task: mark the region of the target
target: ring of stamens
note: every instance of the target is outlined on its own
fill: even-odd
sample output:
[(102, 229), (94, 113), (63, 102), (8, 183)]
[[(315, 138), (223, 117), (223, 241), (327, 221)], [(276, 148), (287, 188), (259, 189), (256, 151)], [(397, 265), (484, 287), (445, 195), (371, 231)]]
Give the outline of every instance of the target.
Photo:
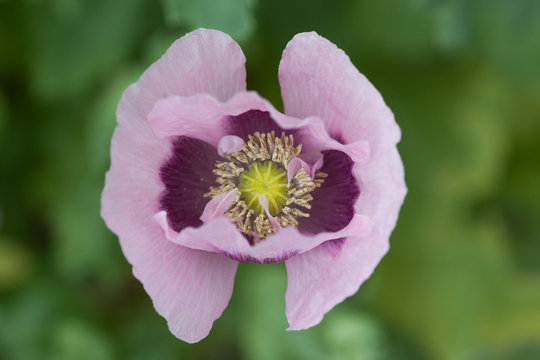
[(293, 135), (286, 136), (283, 132), (278, 138), (273, 131), (269, 133), (261, 133), (257, 132), (248, 136), (248, 140), (238, 152), (229, 153), (224, 155), (228, 161), (218, 161), (213, 171), (217, 178), (218, 187), (211, 187), (205, 197), (214, 197), (238, 188), (237, 195), (231, 206), (226, 212), (241, 231), (257, 242), (263, 239), (277, 230), (271, 223), (266, 212), (258, 201), (258, 194), (264, 195), (268, 201), (268, 212), (281, 226), (298, 225), (298, 217), (309, 217), (307, 210), (311, 209), (310, 202), (313, 198), (311, 192), (322, 184), (327, 174), (316, 171), (313, 179), (303, 167), (297, 171), (289, 183), (287, 179), (287, 167), (290, 160), (301, 153), (302, 144), (295, 146)]

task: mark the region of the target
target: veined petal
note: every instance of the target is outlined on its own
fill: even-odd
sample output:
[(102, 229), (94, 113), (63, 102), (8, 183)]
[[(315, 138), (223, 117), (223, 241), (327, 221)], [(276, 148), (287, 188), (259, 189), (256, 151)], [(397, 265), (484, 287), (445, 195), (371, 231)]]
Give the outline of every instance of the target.
[[(162, 160), (159, 143), (152, 147), (153, 152), (145, 151), (135, 133), (131, 133), (121, 127), (116, 130), (113, 140), (112, 153), (113, 165), (107, 175), (106, 185), (102, 198), (102, 215), (108, 226), (119, 236), (122, 249), (127, 259), (133, 266), (133, 274), (142, 282), (158, 313), (164, 317), (174, 335), (188, 342), (197, 342), (208, 334), (214, 320), (218, 318), (227, 304), (232, 293), (236, 262), (218, 254), (210, 254), (174, 245), (167, 241), (161, 229), (152, 220), (152, 215), (159, 207), (159, 197), (163, 189), (159, 178), (159, 165)], [(188, 281), (178, 281), (178, 279), (191, 279), (196, 285)]]
[(318, 324), (322, 319), (324, 314), (346, 298), (356, 293), (360, 285), (369, 277), (380, 260), (388, 250), (388, 242), (382, 241), (375, 236), (350, 237), (337, 243), (329, 241), (322, 244), (310, 251), (291, 258), (286, 261), (288, 280), (288, 286), (286, 294), (286, 313), (290, 326), (288, 330), (299, 330), (308, 328)]
[(141, 250), (134, 262), (152, 261), (149, 265), (142, 267), (135, 267), (133, 273), (144, 285), (145, 289), (150, 296), (158, 313), (166, 319), (170, 330), (175, 336), (189, 343), (197, 342), (207, 336), (215, 319), (221, 316), (232, 295), (234, 279), (238, 263), (220, 254), (198, 251), (172, 244), (165, 241), (168, 245), (159, 244), (163, 237), (151, 239)]
[(338, 150), (347, 154), (353, 161), (358, 162), (368, 159), (370, 155), (370, 149), (369, 142), (364, 140), (358, 140), (345, 144), (343, 144), (331, 137), (326, 130), (324, 123), (318, 118), (309, 117), (306, 125), (299, 129), (297, 136), (299, 140), (303, 145), (303, 149), (306, 154), (311, 154), (326, 150)]
[(314, 32), (297, 34), (289, 43), (283, 53), (279, 69), (279, 78), (286, 115), (301, 118), (313, 116), (322, 119), (329, 134), (334, 138), (341, 138), (346, 144), (359, 140), (368, 141), (374, 152), (391, 147), (400, 140), (400, 130), (395, 121), (392, 113), (374, 86), (358, 71), (344, 52), (329, 41)]
[(171, 96), (157, 101), (153, 109), (148, 116), (148, 120), (157, 136), (163, 138), (174, 136), (188, 136), (202, 140), (216, 147), (220, 139), (226, 135), (236, 135), (229, 131), (228, 124), (226, 120), (226, 116), (235, 116), (253, 109), (265, 110), (269, 105), (267, 101), (263, 99), (254, 92), (247, 92), (243, 91), (235, 94), (232, 98), (225, 102), (220, 101), (212, 95), (204, 93), (195, 94), (190, 96)]
[[(165, 187), (160, 177), (160, 169), (172, 150), (170, 139), (158, 140), (147, 121), (147, 116), (158, 99), (173, 95), (187, 96), (200, 92), (206, 92), (223, 101), (245, 88), (245, 59), (238, 45), (227, 35), (217, 31), (201, 29), (193, 32), (176, 41), (162, 58), (152, 65), (139, 80), (125, 91), (117, 109), (118, 126), (113, 137), (111, 147), (111, 168), (107, 174), (105, 188), (102, 195), (102, 216), (109, 228), (118, 235), (124, 254), (133, 267), (134, 274), (143, 284), (159, 313), (166, 318), (173, 334), (189, 342), (197, 341), (206, 336), (216, 318), (220, 316), (230, 297), (236, 265), (233, 261), (218, 254), (208, 254), (177, 246), (167, 241), (161, 229), (151, 218), (160, 208), (160, 196)], [(178, 279), (193, 279), (199, 283), (195, 291), (192, 283)], [(212, 298), (208, 302), (206, 295)]]
[(246, 86), (245, 56), (237, 43), (226, 34), (219, 31), (206, 29), (198, 29), (182, 37), (173, 43), (164, 55), (147, 69), (135, 85), (135, 95), (143, 101), (146, 108), (145, 115), (148, 114), (157, 100), (173, 95), (188, 96), (199, 93), (207, 93), (222, 101), (228, 100), (238, 92), (245, 90)]
[(224, 193), (218, 195), (209, 201), (205, 207), (200, 219), (204, 224), (222, 215), (230, 208), (233, 201), (237, 195), (238, 191), (236, 188), (231, 191)]
[[(401, 135), (392, 113), (383, 100), (380, 94), (366, 78), (354, 66), (346, 54), (329, 41), (312, 32), (299, 34), (291, 40), (284, 51), (279, 70), (279, 77), (286, 115), (300, 118), (317, 117), (323, 121), (328, 134), (346, 146), (363, 142), (369, 144), (369, 156), (353, 164), (353, 173), (360, 189), (360, 194), (354, 206), (354, 212), (365, 215), (373, 221), (373, 231), (366, 235), (353, 236), (339, 243), (327, 242), (308, 252), (287, 260), (289, 283), (287, 293), (287, 315), (292, 329), (303, 329), (317, 324), (328, 310), (347, 297), (355, 293), (360, 285), (371, 273), (389, 247), (388, 239), (396, 223), (398, 214), (406, 192), (402, 162), (395, 146)], [(314, 193), (313, 208), (322, 208), (314, 203), (318, 196)]]
[(321, 233), (312, 236), (300, 233), (297, 228), (289, 226), (269, 236), (263, 241), (252, 246), (239, 231), (236, 225), (232, 223), (228, 217), (224, 216), (215, 219), (197, 228), (187, 228), (179, 233), (172, 231), (167, 222), (166, 212), (156, 213), (154, 219), (162, 228), (163, 232), (171, 242), (193, 249), (211, 252), (219, 252), (235, 260), (245, 262), (252, 261), (262, 263), (267, 263), (283, 261), (295, 255), (306, 252), (327, 241), (349, 236), (370, 233), (372, 224), (369, 219), (361, 215), (355, 215), (348, 225), (340, 231)]

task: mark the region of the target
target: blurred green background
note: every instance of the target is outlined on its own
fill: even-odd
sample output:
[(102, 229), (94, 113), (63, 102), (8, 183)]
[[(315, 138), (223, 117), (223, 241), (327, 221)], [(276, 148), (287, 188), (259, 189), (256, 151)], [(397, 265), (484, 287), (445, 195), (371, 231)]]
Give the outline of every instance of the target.
[[(0, 1), (0, 359), (145, 359), (520, 359), (540, 359), (540, 1), (396, 0), (360, 1), (172, 0)], [(133, 278), (114, 235), (110, 233), (99, 216), (100, 193), (109, 164), (109, 141), (115, 125), (115, 107), (123, 91), (181, 35), (200, 26), (224, 30), (239, 42), (247, 57), (248, 85), (281, 108), (277, 70), (283, 48), (296, 32), (315, 30), (344, 49), (361, 72), (373, 82), (393, 110), (404, 135), (399, 147), (404, 161), (409, 192), (391, 242), (391, 251), (358, 293), (330, 312), (319, 326), (306, 331), (287, 333), (285, 313), (286, 274), (284, 264), (240, 264), (232, 300), (208, 337), (196, 345), (187, 345), (169, 334), (165, 321), (157, 315), (141, 285)]]

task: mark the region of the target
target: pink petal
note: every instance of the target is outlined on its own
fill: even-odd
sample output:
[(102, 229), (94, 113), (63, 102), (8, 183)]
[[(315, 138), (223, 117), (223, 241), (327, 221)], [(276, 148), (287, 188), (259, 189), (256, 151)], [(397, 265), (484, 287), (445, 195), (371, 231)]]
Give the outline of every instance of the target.
[(292, 179), (301, 168), (304, 168), (307, 173), (314, 179), (315, 172), (319, 170), (323, 165), (324, 161), (324, 156), (321, 154), (319, 154), (313, 166), (311, 166), (299, 157), (295, 157), (289, 161), (287, 168), (287, 177), (288, 181), (287, 186), (289, 186)]
[(244, 143), (243, 139), (237, 136), (233, 135), (224, 135), (219, 141), (217, 146), (218, 154), (223, 157), (226, 154), (240, 151)]
[(197, 228), (188, 227), (178, 234), (171, 230), (167, 223), (167, 217), (165, 212), (155, 214), (155, 221), (161, 226), (164, 233), (171, 242), (193, 249), (211, 252), (220, 252), (235, 260), (242, 261), (252, 261), (262, 263), (282, 261), (294, 255), (308, 251), (326, 241), (353, 235), (368, 234), (371, 230), (371, 221), (366, 217), (359, 215), (355, 215), (348, 226), (337, 232), (329, 233), (321, 233), (311, 236), (302, 234), (294, 227), (289, 226), (271, 235), (252, 247), (227, 216), (217, 218)]
[(208, 203), (204, 209), (203, 213), (200, 218), (203, 223), (206, 223), (224, 214), (231, 206), (238, 193), (238, 189), (234, 189), (228, 192), (220, 194), (211, 199)]
[(195, 31), (176, 41), (162, 58), (152, 65), (137, 82), (126, 90), (118, 106), (117, 117), (119, 125), (115, 131), (111, 146), (111, 168), (107, 174), (105, 188), (102, 195), (102, 216), (109, 228), (118, 235), (124, 254), (133, 267), (134, 274), (143, 284), (159, 313), (167, 319), (171, 331), (180, 338), (190, 342), (198, 341), (207, 335), (214, 320), (220, 316), (231, 295), (236, 265), (234, 261), (220, 255), (200, 252), (178, 246), (167, 241), (161, 229), (153, 220), (153, 216), (159, 209), (159, 198), (164, 188), (160, 178), (159, 168), (170, 155), (171, 144), (169, 139), (161, 140), (156, 137), (147, 121), (147, 116), (154, 104), (160, 98), (175, 95), (187, 96), (200, 92), (207, 92), (223, 101), (245, 88), (245, 59), (239, 47), (229, 36), (217, 31), (203, 29)]
[[(358, 181), (361, 191), (355, 206), (355, 212), (369, 217), (373, 222), (373, 231), (368, 235), (351, 237), (344, 241), (343, 247), (337, 249), (329, 242), (287, 261), (289, 283), (287, 293), (287, 315), (292, 329), (303, 329), (317, 324), (328, 310), (356, 292), (361, 283), (368, 277), (388, 249), (388, 239), (396, 223), (398, 214), (406, 192), (402, 162), (395, 146), (400, 138), (400, 131), (391, 112), (376, 89), (352, 64), (346, 54), (330, 42), (314, 33), (303, 33), (295, 36), (284, 51), (279, 71), (279, 75), (286, 115), (302, 118), (313, 116), (318, 117), (324, 121), (326, 131), (347, 146), (364, 142), (369, 144), (369, 156), (354, 165), (353, 172)], [(360, 145), (356, 150), (360, 156), (363, 150)]]
[(279, 69), (279, 76), (285, 111), (287, 115), (299, 118), (314, 116), (323, 120), (329, 133), (336, 138), (342, 138), (346, 144), (359, 140), (369, 141), (372, 151), (378, 152), (380, 148), (388, 148), (396, 144), (400, 138), (400, 131), (394, 120), (393, 114), (384, 102), (380, 94), (368, 80), (354, 66), (346, 54), (329, 41), (313, 32), (298, 34), (290, 41), (283, 53)]
[(289, 161), (287, 168), (287, 179), (288, 181), (287, 186), (289, 186), (291, 181), (298, 171), (302, 168), (303, 168), (307, 171), (305, 172), (311, 173), (311, 167), (304, 161), (298, 157), (295, 157)]
[(207, 336), (215, 319), (219, 318), (227, 305), (232, 294), (234, 278), (238, 263), (220, 254), (197, 251), (169, 243), (165, 246), (160, 242), (164, 241), (162, 236), (153, 239), (149, 238), (147, 244), (139, 248), (140, 253), (133, 259), (134, 263), (148, 263), (143, 267), (134, 267), (133, 273), (144, 285), (145, 289), (152, 299), (157, 312), (166, 319), (170, 330), (175, 336), (189, 343), (197, 342)]
[(310, 176), (313, 178), (315, 177), (315, 172), (322, 168), (324, 165), (324, 157), (321, 153), (319, 156), (312, 167)]
[(135, 96), (144, 102), (145, 116), (149, 113), (157, 100), (173, 95), (184, 96), (190, 96), (197, 93), (208, 93), (220, 101), (226, 101), (239, 91), (245, 90), (246, 86), (245, 58), (238, 44), (226, 34), (215, 30), (198, 29), (176, 40), (162, 57), (147, 69), (136, 84)]
[(288, 286), (286, 294), (286, 313), (290, 326), (288, 330), (302, 330), (318, 324), (322, 319), (324, 314), (346, 298), (356, 293), (361, 283), (369, 277), (377, 264), (388, 249), (388, 243), (374, 237), (350, 237), (346, 239), (341, 249), (333, 249), (336, 245), (331, 242), (327, 242), (310, 251), (291, 258), (286, 261), (288, 277)]
[(267, 198), (262, 194), (258, 194), (258, 200), (261, 205), (263, 208), (268, 218), (270, 225), (271, 225), (278, 231), (282, 230), (281, 226), (275, 218), (270, 214), (269, 210), (269, 206)]
[(304, 152), (308, 153), (317, 152), (325, 150), (338, 150), (343, 152), (350, 156), (353, 161), (358, 162), (363, 161), (369, 158), (370, 152), (369, 142), (364, 140), (357, 140), (347, 144), (342, 144), (330, 136), (326, 130), (324, 123), (319, 118), (308, 118), (309, 122), (303, 127), (299, 131), (298, 137), (300, 142), (302, 143)]
[[(156, 135), (161, 138), (182, 135), (202, 140), (216, 147), (225, 136), (247, 137), (245, 133), (251, 134), (262, 129), (258, 128), (252, 129), (244, 124), (231, 124), (228, 120), (230, 116), (236, 117), (249, 111), (257, 110), (269, 113), (277, 128), (293, 130), (298, 129), (298, 143), (302, 143), (304, 151), (318, 157), (320, 151), (333, 149), (345, 152), (355, 161), (362, 161), (369, 157), (369, 146), (367, 142), (360, 140), (347, 144), (341, 144), (329, 135), (322, 120), (316, 117), (309, 117), (305, 119), (299, 119), (285, 115), (276, 110), (271, 104), (256, 93), (243, 91), (236, 94), (226, 102), (221, 102), (209, 94), (197, 94), (187, 97), (173, 96), (158, 100), (148, 116), (148, 121)], [(234, 145), (238, 145), (238, 138)], [(241, 129), (236, 129), (239, 125)]]
[(173, 96), (159, 100), (148, 116), (148, 120), (157, 136), (161, 138), (183, 135), (199, 139), (217, 147), (219, 141), (223, 136), (228, 135), (226, 117), (238, 115), (252, 109), (257, 109), (265, 111), (270, 104), (255, 93), (242, 91), (235, 94), (232, 98), (225, 102), (221, 102), (211, 95), (202, 93), (186, 97), (178, 96)]
[(364, 201), (357, 201), (355, 208), (358, 213), (367, 214), (373, 222), (373, 229), (368, 235), (356, 236), (345, 239), (342, 249), (334, 249), (330, 241), (310, 251), (287, 260), (288, 286), (286, 297), (286, 312), (290, 325), (290, 331), (308, 328), (319, 323), (324, 314), (346, 298), (354, 294), (360, 286), (371, 274), (389, 247), (388, 239), (396, 223), (398, 214), (406, 192), (403, 180), (403, 166), (397, 150), (393, 149), (382, 156), (378, 154), (365, 163), (356, 164), (355, 172), (362, 174), (363, 184), (360, 196)]

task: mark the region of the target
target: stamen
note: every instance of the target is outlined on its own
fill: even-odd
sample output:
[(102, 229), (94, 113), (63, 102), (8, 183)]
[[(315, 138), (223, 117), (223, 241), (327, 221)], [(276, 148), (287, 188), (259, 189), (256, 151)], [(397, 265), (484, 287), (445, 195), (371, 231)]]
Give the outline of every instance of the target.
[[(295, 146), (293, 135), (286, 136), (283, 132), (278, 138), (273, 131), (269, 133), (262, 133), (256, 132), (248, 137), (248, 141), (243, 144), (240, 151), (223, 154), (228, 161), (218, 161), (213, 172), (217, 177), (216, 182), (221, 186), (212, 188), (203, 196), (213, 198), (220, 194), (238, 189), (236, 196), (230, 208), (226, 212), (239, 229), (252, 239), (254, 243), (261, 241), (281, 227), (298, 225), (297, 217), (309, 217), (309, 213), (300, 209), (312, 209), (309, 203), (313, 198), (311, 192), (322, 184), (327, 175), (317, 170), (313, 177), (302, 167), (288, 180), (287, 169), (289, 161), (298, 156), (302, 150), (302, 145)], [(259, 195), (263, 195), (263, 199), (267, 200), (263, 208)], [(272, 218), (273, 227), (268, 217)]]

